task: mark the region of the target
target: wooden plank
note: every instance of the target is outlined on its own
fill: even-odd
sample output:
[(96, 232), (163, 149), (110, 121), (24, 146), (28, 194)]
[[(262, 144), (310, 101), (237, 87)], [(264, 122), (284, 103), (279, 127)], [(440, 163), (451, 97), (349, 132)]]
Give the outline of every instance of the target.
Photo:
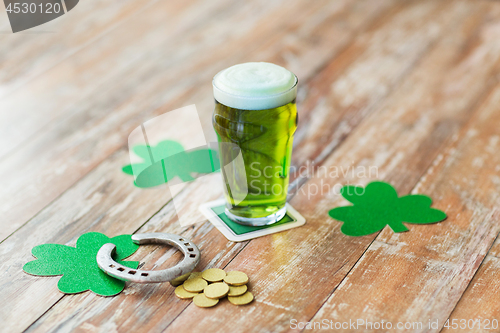
[[(481, 18), (482, 14), (468, 12), (468, 21), (454, 30), (412, 74), (410, 79), (387, 100), (377, 114), (369, 117), (355, 130), (325, 164), (329, 166), (372, 165), (379, 166), (379, 177), (390, 181), (403, 193), (410, 190), (437, 155), (442, 145), (446, 143), (470, 117), (470, 110), (488, 84), (470, 89), (472, 83), (480, 82), (479, 77), (488, 78), (495, 67), (499, 56), (489, 40), (475, 46), (468, 56), (461, 58), (464, 44), (468, 45), (468, 38), (475, 35), (475, 30), (464, 29)], [(235, 327), (243, 331), (259, 331), (271, 328), (275, 331), (290, 330), (290, 320), (309, 321), (375, 237), (352, 238), (342, 235), (339, 230), (340, 224), (328, 219), (327, 211), (342, 201), (335, 196), (299, 192), (291, 202), (308, 220), (307, 224), (299, 230), (287, 232), (277, 236), (252, 240), (226, 268), (246, 271), (254, 282), (252, 286), (257, 301), (243, 310), (224, 303), (211, 310), (210, 316), (191, 304), (166, 331), (229, 330)], [(344, 183), (355, 179), (335, 179), (315, 178), (305, 185), (306, 189), (314, 183), (318, 188), (328, 183), (331, 187), (338, 181)], [(421, 170), (410, 169), (406, 178), (401, 177), (407, 160), (421, 160), (426, 156), (427, 164), (419, 163)], [(447, 99), (436, 98), (452, 92), (455, 99), (454, 103), (449, 103)], [(471, 8), (461, 3), (454, 8), (463, 14)], [(484, 65), (488, 64), (481, 73), (470, 70)], [(428, 145), (429, 135), (434, 144)], [(454, 121), (446, 123), (449, 118)]]
[[(500, 240), (497, 238), (474, 277), (472, 281), (449, 317), (450, 328), (445, 328), (442, 332), (490, 332), (498, 329), (497, 322), (491, 323), (494, 319), (498, 321), (500, 317), (500, 308), (498, 301), (500, 294), (500, 284), (498, 278), (500, 271)], [(474, 168), (474, 172), (468, 174), (468, 177), (472, 176), (474, 181), (481, 184), (476, 191), (482, 191), (476, 195), (487, 201), (486, 205), (477, 205), (476, 209), (486, 209), (492, 205), (498, 209), (500, 203), (498, 199), (498, 149), (499, 136), (492, 127), (499, 118), (498, 105), (500, 98), (500, 86), (498, 86), (486, 104), (484, 114), (476, 123), (474, 127), (468, 132), (470, 149), (476, 148), (477, 150), (472, 159), (466, 162)], [(490, 222), (493, 226), (498, 227), (500, 216), (497, 215), (495, 219)], [(484, 140), (490, 132), (497, 134), (490, 135), (489, 140)], [(493, 171), (488, 173), (484, 171), (489, 166)], [(471, 206), (472, 203), (467, 203), (467, 206)]]
[[(0, 208), (8, 227), (0, 231), (0, 239), (4, 238), (79, 179), (121, 145), (130, 131), (141, 121), (175, 108), (184, 103), (196, 103), (201, 113), (205, 115), (205, 123), (209, 123), (212, 106), (210, 87), (210, 77), (221, 68), (220, 62), (225, 61), (227, 65), (234, 62), (256, 59), (262, 59), (263, 55), (277, 54), (269, 60), (281, 61), (282, 45), (277, 43), (257, 48), (254, 53), (241, 54), (236, 46), (256, 43), (276, 27), (280, 21), (266, 20), (247, 36), (233, 39), (223, 46), (214, 50), (211, 43), (201, 46), (201, 51), (206, 56), (200, 59), (198, 52), (193, 52), (191, 58), (184, 58), (181, 66), (177, 60), (172, 63), (171, 75), (165, 76), (161, 71), (143, 68), (137, 73), (127, 71), (128, 78), (117, 76), (118, 82), (112, 92), (103, 87), (103, 91), (97, 91), (95, 97), (84, 102), (73, 114), (46, 131), (0, 165), (1, 172), (10, 175), (0, 190), (1, 203)], [(333, 54), (344, 47), (346, 40), (341, 39), (332, 45), (326, 43), (330, 38), (330, 34), (338, 31), (338, 26), (333, 24), (320, 29), (324, 22), (317, 20), (317, 31), (313, 26), (308, 28), (324, 43), (317, 42), (314, 48), (320, 56), (319, 62), (329, 54)], [(355, 11), (353, 15), (341, 20), (346, 26), (344, 33), (351, 36), (356, 29), (365, 25), (361, 11)], [(307, 53), (296, 53), (294, 67), (300, 68), (299, 63), (314, 63)], [(332, 15), (322, 18), (326, 20), (345, 12), (346, 8), (337, 5), (329, 7)], [(136, 83), (145, 71), (150, 77), (137, 92)], [(297, 32), (294, 27), (291, 31), (277, 34), (276, 38), (282, 37), (286, 41)], [(374, 16), (385, 8), (381, 2), (372, 12)], [(306, 50), (309, 42), (306, 35), (300, 38)], [(309, 75), (305, 71), (295, 70), (306, 81)], [(204, 32), (198, 32), (191, 38), (201, 38)], [(192, 90), (192, 86), (201, 86), (203, 90)], [(24, 204), (26, 199), (32, 203), (28, 208)], [(223, 38), (212, 32), (212, 38)], [(221, 28), (219, 34), (225, 35), (226, 30)], [(156, 63), (157, 54), (149, 62)], [(238, 16), (234, 15), (234, 20), (242, 21)], [(289, 8), (293, 11), (295, 7), (290, 3)], [(200, 73), (200, 66), (206, 66)], [(307, 6), (311, 11), (316, 7)], [(179, 95), (183, 102), (176, 100)], [(272, 11), (266, 15), (275, 15)], [(294, 6), (301, 6), (300, 1)], [(293, 26), (294, 22), (286, 22)], [(179, 46), (181, 53), (185, 51)], [(63, 69), (59, 73), (67, 73)], [(309, 13), (301, 9), (302, 13)], [(234, 59), (227, 55), (232, 54)], [(188, 42), (186, 48), (190, 48)]]
[[(152, 6), (144, 5), (143, 11), (138, 11), (124, 24), (84, 45), (70, 56), (31, 80), (20, 89), (16, 89), (0, 99), (0, 158), (10, 154), (15, 154), (27, 148), (19, 149), (23, 144), (37, 139), (42, 142), (48, 131), (54, 131), (57, 123), (66, 121), (76, 114), (80, 114), (80, 126), (90, 119), (95, 119), (100, 114), (107, 115), (121, 104), (132, 88), (129, 84), (134, 83), (133, 89), (137, 89), (137, 82), (146, 80), (133, 75), (138, 70), (130, 67), (145, 68), (141, 61), (148, 63), (148, 55), (153, 65), (161, 62), (154, 50), (165, 45), (177, 45), (183, 37), (191, 37), (187, 33), (194, 30), (200, 33), (198, 25), (199, 21), (215, 12), (223, 10), (224, 1), (212, 3), (177, 1), (158, 1)], [(99, 92), (108, 92), (109, 99), (99, 98)], [(186, 51), (187, 46), (185, 41), (182, 48), (179, 44), (179, 52)], [(167, 20), (165, 14), (161, 16), (157, 13), (170, 13)], [(173, 62), (167, 53), (164, 58)], [(172, 34), (165, 34), (164, 31), (172, 31)], [(97, 100), (104, 104), (91, 103)]]
[[(104, 316), (99, 316), (99, 317), (95, 319), (101, 321), (101, 323), (105, 323), (105, 319), (109, 320), (109, 318), (108, 318), (111, 314), (111, 312), (107, 312), (107, 306), (106, 309), (100, 309), (100, 310), (95, 308), (91, 309), (89, 307), (89, 311), (93, 313), (106, 313), (109, 315), (102, 317)], [(61, 305), (61, 308), (65, 308), (66, 310), (62, 313), (67, 314), (68, 312), (67, 306), (70, 306), (63, 300), (64, 305)], [(138, 326), (139, 325), (146, 319), (142, 318), (136, 318), (138, 319), (133, 322), (136, 322)], [(164, 316), (163, 313), (161, 316), (162, 320), (168, 320), (170, 316), (166, 315)], [(134, 303), (130, 303), (130, 307), (127, 306), (127, 308), (134, 308), (135, 307)], [(203, 249), (204, 254), (208, 252), (209, 253), (213, 251), (208, 251), (210, 249)], [(58, 308), (52, 313), (59, 314)], [(82, 313), (82, 309), (78, 309), (78, 310), (74, 312), (81, 313)], [(48, 319), (47, 323), (51, 323), (49, 324), (55, 323)], [(153, 300), (153, 304), (157, 304), (157, 300)], [(155, 320), (151, 321), (152, 320), (148, 319), (148, 322), (156, 322)], [(126, 317), (128, 317), (131, 315), (128, 311)], [(115, 317), (117, 316), (112, 316), (116, 319), (113, 320), (118, 320), (120, 319)], [(105, 306), (107, 304), (101, 303), (98, 304), (100, 305), (104, 305)], [(43, 330), (47, 329), (44, 324)], [(216, 235), (219, 232), (215, 231)], [(214, 251), (214, 256), (217, 252)], [(38, 325), (33, 326), (38, 328)], [(212, 188), (209, 185), (208, 188)], [(72, 323), (68, 323), (69, 326)], [(202, 199), (198, 201), (201, 202)], [(170, 231), (172, 230), (168, 230), (166, 231)], [(152, 308), (151, 311), (153, 311), (154, 312)], [(143, 302), (140, 303), (143, 304)], [(143, 313), (143, 311), (140, 312)], [(204, 199), (207, 200), (209, 199)]]
[[(74, 245), (77, 237), (84, 232), (99, 231), (111, 236), (137, 230), (145, 221), (143, 216), (151, 216), (161, 208), (163, 200), (167, 201), (170, 195), (163, 189), (154, 189), (146, 191), (134, 187), (127, 176), (116, 171), (116, 163), (126, 163), (128, 159), (126, 151), (108, 159), (93, 172), (98, 177), (85, 177), (77, 186), (69, 190), (51, 206), (32, 219), (25, 231), (16, 233), (0, 244), (0, 255), (4, 260), (1, 264), (1, 299), (13, 300), (11, 305), (1, 304), (0, 318), (5, 325), (3, 329), (13, 332), (22, 330), (43, 313), (46, 309), (63, 297), (56, 289), (57, 279), (30, 277), (22, 272), (23, 263), (33, 259), (29, 249), (41, 243), (57, 243)], [(142, 204), (142, 200), (148, 200), (152, 203), (147, 206)]]
[[(132, 69), (127, 66), (117, 66), (112, 90), (106, 79), (102, 85), (83, 79), (87, 92), (81, 92), (86, 101), (71, 106), (67, 117), (56, 123), (0, 163), (0, 171), (8, 176), (0, 190), (0, 211), (3, 215), (6, 227), (0, 231), (0, 240), (5, 238), (118, 148), (122, 147), (128, 135), (141, 121), (174, 109), (180, 106), (202, 100), (198, 107), (208, 105), (203, 114), (208, 116), (213, 106), (210, 89), (210, 77), (220, 69), (219, 61), (235, 61), (208, 42), (198, 43), (193, 47), (192, 39), (202, 38), (206, 32), (200, 25), (192, 34), (183, 34), (185, 22), (179, 29), (174, 29), (177, 20), (170, 22), (174, 26), (157, 24), (153, 38), (160, 38), (164, 29), (172, 28), (175, 38), (166, 40), (177, 46), (177, 51), (165, 59), (168, 65), (154, 69), (161, 57), (157, 54), (137, 59), (139, 65)], [(227, 7), (238, 13), (224, 12), (229, 16), (225, 24), (233, 25), (239, 20), (240, 28), (233, 31), (234, 35), (228, 37), (224, 26), (220, 25), (212, 34), (213, 39), (219, 38), (237, 49), (248, 42), (248, 29), (257, 25), (258, 19), (253, 16), (242, 17), (248, 7)], [(119, 39), (125, 46), (133, 36), (142, 41), (147, 36), (146, 31), (153, 28), (155, 21), (147, 19), (165, 8), (158, 5), (125, 29), (105, 36), (98, 46), (109, 48)], [(102, 65), (109, 66), (116, 61), (114, 52), (109, 58), (99, 53), (89, 58), (101, 57), (105, 63), (94, 66), (87, 56), (95, 51), (88, 50), (72, 57), (74, 62), (82, 61), (93, 69), (91, 77), (97, 78), (103, 69)], [(187, 11), (178, 18), (193, 16), (187, 21), (198, 25), (201, 13), (208, 18), (212, 15), (211, 22), (219, 21), (215, 14), (224, 3), (200, 6), (198, 14)], [(52, 78), (46, 75), (44, 85), (56, 90), (57, 85), (65, 84), (63, 79), (72, 73), (70, 64), (64, 63), (55, 68), (53, 74), (57, 79), (54, 85), (48, 84)], [(264, 38), (281, 20), (267, 20), (268, 24), (262, 24), (257, 31), (250, 31), (253, 38)], [(10, 101), (29, 110), (34, 108), (23, 104), (19, 96)], [(36, 95), (25, 99), (29, 103), (45, 103)], [(206, 89), (198, 92), (198, 98), (191, 90), (201, 84)], [(201, 74), (198, 68), (210, 59), (211, 63)], [(131, 58), (123, 49), (124, 57), (130, 65)], [(271, 11), (263, 13), (264, 17), (275, 14)], [(149, 47), (158, 44), (148, 41)], [(292, 9), (302, 4), (296, 2)], [(235, 59), (242, 55), (233, 53)], [(141, 89), (136, 88), (141, 81)], [(31, 203), (29, 207), (25, 205), (27, 201)], [(162, 71), (168, 69), (169, 75)], [(57, 103), (68, 102), (63, 99)], [(26, 93), (33, 92), (28, 88)], [(273, 50), (279, 52), (279, 47)]]
[[(43, 128), (55, 121), (63, 119), (73, 112), (81, 112), (84, 107), (92, 107), (107, 115), (119, 103), (117, 99), (129, 96), (124, 90), (137, 89), (137, 80), (144, 84), (145, 78), (162, 76), (180, 82), (180, 77), (173, 77), (176, 72), (169, 72), (168, 76), (163, 73), (187, 64), (190, 68), (181, 67), (183, 76), (201, 68), (191, 63), (195, 61), (204, 63), (208, 59), (200, 59), (200, 55), (219, 53), (226, 56), (230, 53), (241, 53), (242, 47), (237, 42), (239, 33), (260, 30), (260, 26), (252, 26), (252, 22), (260, 17), (257, 13), (278, 16), (288, 12), (292, 14), (294, 5), (276, 10), (281, 2), (265, 3), (263, 7), (259, 2), (247, 3), (242, 7), (231, 6), (226, 2), (171, 1), (155, 4), (152, 9), (142, 3), (144, 12), (139, 12), (123, 26), (116, 27), (107, 34), (84, 45), (75, 55), (36, 78), (26, 86), (0, 100), (0, 157), (13, 152)], [(336, 49), (335, 45), (344, 43), (351, 38), (349, 30), (343, 31), (341, 26), (330, 27), (331, 34), (342, 35), (328, 48), (317, 42), (321, 36), (321, 26), (335, 8), (341, 12), (349, 1), (324, 4), (325, 11), (311, 18), (310, 23), (295, 27), (301, 34), (310, 33), (315, 39), (305, 41), (301, 36), (279, 40), (280, 32), (267, 39), (254, 40), (256, 44), (268, 47), (261, 57), (269, 59), (274, 57), (276, 47), (281, 45), (283, 54), (277, 62), (296, 62), (293, 66), (299, 68), (298, 74), (310, 72), (308, 67), (317, 63)], [(117, 91), (113, 99), (117, 104), (101, 111), (97, 105), (88, 105), (88, 99), (95, 99), (99, 92), (114, 86)], [(318, 60), (305, 64), (300, 61), (301, 54), (308, 57), (316, 56)], [(219, 28), (227, 21), (233, 28), (230, 34)], [(8, 56), (15, 59), (17, 65), (25, 69), (16, 53), (12, 52)], [(118, 87), (116, 82), (134, 82), (133, 87)], [(44, 58), (33, 49), (26, 51), (31, 57)], [(223, 43), (215, 50), (210, 40)], [(271, 41), (276, 44), (274, 48), (261, 40)], [(224, 46), (228, 38), (236, 43)], [(362, 21), (344, 23), (362, 25)], [(274, 22), (266, 20), (263, 28)], [(295, 51), (295, 47), (302, 44), (306, 46)], [(377, 12), (385, 7), (383, 2)], [(204, 22), (208, 27), (203, 27), (199, 22)], [(74, 73), (86, 73), (76, 77)], [(225, 14), (225, 20), (218, 19)], [(185, 58), (187, 54), (195, 59)], [(75, 40), (79, 37), (70, 34)], [(18, 67), (10, 66), (13, 71)], [(176, 46), (172, 53), (172, 45)], [(351, 19), (358, 20), (354, 15)], [(193, 36), (194, 31), (199, 35)], [(260, 36), (255, 32), (254, 37)], [(216, 62), (222, 58), (217, 57)]]
[[(427, 194), (436, 199), (435, 206), (446, 211), (449, 217), (445, 222), (435, 225), (410, 225), (411, 232), (395, 234), (387, 228), (379, 235), (353, 269), (337, 288), (313, 319), (319, 322), (324, 319), (342, 322), (360, 319), (372, 323), (384, 321), (396, 326), (398, 322), (409, 325), (405, 331), (424, 332), (436, 332), (440, 331), (500, 231), (500, 198), (497, 184), (493, 181), (500, 159), (497, 153), (499, 140), (497, 126), (500, 121), (498, 106), (500, 99), (500, 85), (497, 85), (470, 123), (457, 137), (454, 143), (442, 153), (412, 192)], [(484, 57), (498, 58), (498, 45), (494, 46), (494, 36), (500, 32), (499, 28), (487, 23), (477, 32), (481, 37), (480, 45), (471, 50), (470, 59)], [(475, 302), (462, 301), (466, 309), (475, 309), (476, 314), (483, 312), (483, 306), (478, 306), (478, 298), (488, 293), (483, 289), (483, 294), (476, 294)], [(462, 82), (456, 82), (456, 89), (467, 90), (469, 85), (462, 86)], [(471, 318), (463, 311), (454, 318)], [(367, 331), (378, 331), (371, 326), (360, 327)], [(429, 328), (429, 321), (438, 323)]]
[[(497, 239), (490, 250), (488, 254), (489, 255), (497, 257), (500, 257), (500, 239)], [(492, 176), (492, 180), (496, 185), (498, 182), (498, 181), (496, 177), (494, 176)], [(478, 160), (479, 162), (481, 161), (479, 160)], [(494, 140), (496, 140), (495, 138)], [(497, 169), (496, 171), (498, 171)]]
[[(56, 327), (63, 327), (70, 329), (77, 327), (100, 327), (106, 323), (113, 323), (109, 325), (121, 325), (125, 322), (133, 327), (139, 327), (140, 323), (146, 324), (150, 322), (153, 323), (149, 327), (156, 326), (160, 328), (168, 322), (173, 314), (169, 310), (175, 306), (158, 309), (158, 304), (166, 302), (177, 302), (172, 299), (172, 294), (161, 295), (161, 301), (156, 297), (151, 298), (151, 294), (147, 293), (139, 300), (127, 298), (123, 300), (118, 300), (108, 307), (107, 304), (100, 302), (97, 297), (93, 296), (82, 295), (82, 297), (90, 297), (93, 301), (94, 306), (88, 306), (84, 308), (79, 305), (83, 301), (74, 301), (69, 298), (63, 299), (62, 303), (59, 303), (31, 328), (43, 331)], [(280, 251), (286, 251), (288, 249), (278, 245), (290, 243), (290, 233), (285, 233), (279, 235), (259, 240), (252, 241), (251, 245), (255, 242), (259, 243), (254, 249), (257, 253), (261, 253), (264, 257), (266, 252), (261, 250), (273, 247), (277, 247)], [(293, 244), (302, 244), (306, 247), (306, 231), (310, 231), (311, 234), (317, 234), (317, 226), (325, 221), (320, 215), (319, 217), (309, 221), (307, 226), (309, 229), (295, 236), (299, 236), (303, 242), (298, 241)], [(428, 60), (427, 67), (431, 66), (436, 57), (445, 49), (450, 46), (442, 44), (440, 49), (433, 51), (434, 57)], [(203, 252), (208, 258), (215, 257), (217, 259), (216, 254), (223, 255), (226, 260), (225, 252), (222, 253), (210, 250), (209, 248), (203, 248)], [(409, 90), (419, 80), (419, 75), (414, 74), (413, 80), (406, 84), (406, 90)], [(112, 310), (117, 308), (126, 309), (125, 314), (122, 318), (121, 315), (117, 317)], [(246, 266), (249, 260), (245, 260), (244, 270), (253, 269), (251, 270), (263, 269), (260, 266), (257, 268), (250, 265), (250, 267)], [(421, 129), (413, 134), (421, 140), (424, 140)], [(300, 257), (300, 254), (291, 252), (288, 254), (284, 254), (284, 258), (288, 255), (292, 258)], [(270, 262), (272, 267), (272, 260), (267, 260), (270, 258), (254, 258), (259, 262)], [(286, 285), (286, 281), (283, 281), (282, 271), (278, 271), (274, 276), (279, 275), (280, 281)], [(317, 242), (312, 241), (310, 246), (317, 248)], [(326, 231), (324, 226), (320, 228), (322, 234)], [(469, 10), (463, 10), (462, 14), (469, 14)], [(409, 140), (414, 140), (418, 142), (415, 137), (410, 136)], [(365, 154), (373, 147), (366, 147)], [(312, 219), (311, 215), (316, 215), (312, 212), (309, 212), (309, 218)], [(268, 281), (265, 277), (256, 280)], [(167, 316), (165, 321), (161, 319), (163, 315)], [(418, 67), (416, 70), (417, 74), (422, 68)], [(354, 256), (350, 259), (354, 261), (358, 258)], [(456, 53), (460, 47), (453, 48)], [(273, 252), (269, 251), (267, 256), (271, 256)], [(436, 73), (436, 78), (440, 77), (440, 73)], [(298, 250), (292, 247), (288, 251)], [(90, 300), (87, 299), (84, 303), (89, 304)], [(220, 263), (224, 268), (225, 261)], [(326, 247), (319, 251), (327, 251)], [(351, 162), (347, 159), (347, 166)], [(265, 239), (269, 240), (265, 243), (262, 243)], [(346, 249), (344, 254), (350, 253)], [(431, 119), (437, 122), (440, 119)], [(432, 113), (428, 110), (425, 114)], [(350, 150), (347, 150), (342, 153), (344, 154)], [(346, 245), (344, 240), (344, 243), (339, 245)], [(279, 257), (274, 259), (279, 261)], [(145, 316), (140, 315), (145, 312)], [(57, 326), (63, 322), (62, 326)], [(163, 230), (154, 228), (154, 230)], [(103, 313), (107, 313), (104, 315), (99, 315)], [(387, 140), (391, 141), (389, 137)], [(210, 242), (215, 244), (217, 242)], [(308, 304), (312, 307), (314, 305)], [(218, 318), (225, 318), (223, 316)], [(304, 209), (303, 211), (308, 212)]]
[[(409, 31), (403, 19), (399, 20), (396, 18), (390, 27), (381, 27), (383, 20), (379, 20), (367, 33), (359, 35), (353, 43), (314, 77), (311, 83), (305, 87), (307, 97), (300, 107), (300, 124), (295, 135), (295, 151), (300, 151), (299, 155), (294, 153), (291, 174), (292, 182), (297, 175), (293, 170), (309, 163), (319, 165), (374, 108), (382, 100), (393, 90), (420, 59), (442, 32), (435, 26), (426, 26), (420, 31)], [(411, 20), (408, 24), (418, 21), (431, 10), (428, 5), (420, 8), (405, 9)], [(397, 7), (388, 13), (388, 20), (393, 18), (403, 8)], [(361, 77), (370, 77), (371, 83), (360, 82)], [(380, 46), (385, 44), (385, 50)], [(332, 107), (336, 112), (330, 112)]]
[(155, 304), (158, 305), (158, 303)]
[[(127, 29), (120, 25), (137, 24), (145, 30), (134, 29), (147, 37), (147, 29), (155, 26), (141, 22), (141, 17), (149, 14), (147, 10), (157, 1), (142, 1), (128, 0), (117, 3), (101, 1), (81, 1), (71, 13), (42, 27), (34, 28), (33, 31), (0, 35), (4, 52), (0, 51), (0, 80), (3, 81), (0, 90), (0, 161), (10, 154), (19, 153), (23, 144), (32, 140), (51, 124), (69, 115), (72, 109), (79, 109), (98, 84), (114, 72), (110, 69), (119, 69), (128, 64), (135, 54), (123, 50), (127, 45), (132, 47), (133, 34), (128, 40), (117, 38), (116, 30)], [(161, 10), (173, 16), (165, 20), (150, 15), (150, 24), (168, 22), (166, 29), (173, 29), (178, 22), (174, 15), (183, 18), (191, 2), (175, 1), (164, 2)], [(138, 44), (138, 49), (148, 51), (153, 47), (144, 41)], [(44, 29), (55, 29), (54, 33), (35, 33)], [(114, 38), (112, 42), (104, 36), (111, 31)], [(107, 64), (107, 58), (114, 62), (114, 67)], [(97, 54), (96, 49), (100, 49), (103, 53)], [(81, 76), (76, 73), (86, 73)]]
[[(123, 224), (120, 224), (118, 233), (133, 232), (149, 216), (166, 202), (167, 197), (162, 197), (157, 193), (149, 194), (142, 197), (134, 195), (135, 191), (116, 184), (131, 181), (126, 175), (121, 175), (119, 169), (127, 159), (127, 152), (121, 150), (112, 160), (101, 165), (56, 201), (40, 213), (21, 229), (6, 240), (0, 245), (1, 257), (5, 260), (1, 268), (9, 277), (20, 275), (19, 280), (6, 282), (0, 289), (2, 297), (15, 299), (16, 305), (0, 311), (8, 319), (9, 329), (15, 330), (26, 327), (49, 307), (63, 296), (55, 290), (55, 279), (34, 278), (22, 274), (20, 270), (23, 263), (30, 259), (29, 249), (36, 244), (47, 242), (65, 243), (73, 241), (75, 237), (83, 232), (92, 230), (104, 232), (111, 235), (115, 232), (113, 228), (109, 228), (109, 219), (116, 221), (123, 219)], [(110, 192), (104, 202), (97, 198), (91, 202), (87, 200), (77, 205), (73, 205), (73, 201), (86, 197), (85, 193), (100, 192), (99, 188), (92, 187), (91, 182), (96, 180), (104, 181)], [(213, 259), (207, 264), (212, 265), (215, 260), (221, 258), (216, 254), (221, 251), (218, 245), (228, 250), (227, 257), (232, 258), (231, 250), (233, 245), (217, 241), (214, 245)], [(128, 209), (135, 209), (126, 205), (132, 201), (140, 209), (141, 219), (137, 215), (129, 216)], [(324, 36), (324, 43), (328, 42), (329, 26), (325, 26), (321, 31), (317, 31), (318, 36)], [(336, 50), (329, 47), (317, 45), (318, 50), (324, 49), (326, 54)], [(357, 24), (366, 24), (366, 19), (356, 19), (346, 16)], [(343, 8), (338, 9), (332, 8), (332, 15), (341, 15)], [(309, 6), (312, 14), (320, 8), (324, 10), (324, 6), (313, 7)], [(371, 11), (369, 17), (375, 17), (381, 12)], [(216, 231), (209, 231), (220, 240), (221, 235)], [(265, 34), (272, 26), (260, 25), (266, 27), (261, 33)], [(160, 219), (161, 223), (174, 223), (174, 221)], [(112, 217), (105, 214), (111, 208), (113, 212)], [(306, 20), (308, 16), (298, 16), (295, 18)], [(123, 201), (125, 203), (116, 207), (114, 203)], [(195, 202), (203, 202), (207, 198), (200, 198)], [(157, 305), (158, 300), (154, 299), (150, 301)], [(359, 16), (362, 12), (356, 11), (354, 15)], [(360, 26), (355, 26), (351, 28), (355, 31)], [(344, 44), (335, 44), (339, 49)], [(303, 59), (303, 61), (311, 62), (311, 59)], [(64, 207), (64, 212), (56, 213)], [(266, 46), (262, 51), (269, 52)], [(199, 232), (203, 235), (204, 227)], [(16, 308), (15, 314), (11, 308)], [(303, 11), (306, 15), (311, 12)], [(69, 298), (81, 297), (77, 295)], [(33, 299), (40, 300), (34, 303)], [(203, 243), (201, 238), (198, 243)], [(114, 174), (108, 177), (108, 173)], [(114, 190), (118, 186), (120, 190)]]

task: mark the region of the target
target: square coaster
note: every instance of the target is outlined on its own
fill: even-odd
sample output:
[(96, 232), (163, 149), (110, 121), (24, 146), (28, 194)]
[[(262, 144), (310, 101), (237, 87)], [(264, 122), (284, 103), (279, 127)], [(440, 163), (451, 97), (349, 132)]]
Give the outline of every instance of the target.
[(304, 217), (299, 214), (289, 203), (286, 203), (287, 214), (280, 221), (271, 225), (254, 227), (239, 224), (229, 219), (225, 213), (225, 199), (209, 202), (204, 204), (199, 207), (200, 210), (217, 229), (229, 240), (235, 242), (239, 242), (267, 235), (279, 232), (304, 225), (306, 221)]

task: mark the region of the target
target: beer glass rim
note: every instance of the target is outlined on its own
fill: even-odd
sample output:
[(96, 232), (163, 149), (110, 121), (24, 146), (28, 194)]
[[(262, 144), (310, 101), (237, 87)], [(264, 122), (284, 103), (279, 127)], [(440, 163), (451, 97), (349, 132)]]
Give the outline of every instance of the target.
[[(215, 96), (217, 91), (221, 93), (219, 94), (228, 96), (235, 101), (239, 101), (239, 103), (228, 103), (234, 105), (229, 105), (224, 102), (219, 100), (214, 96), (217, 102), (218, 102), (229, 107), (246, 110), (262, 110), (274, 108), (288, 104), (295, 100), (297, 93), (296, 91), (298, 83), (298, 77), (294, 73), (290, 71), (293, 76), (295, 80), (294, 84), (289, 88), (283, 92), (266, 95), (255, 96), (247, 95), (239, 95), (232, 93), (226, 91), (217, 86), (215, 82), (216, 77), (227, 69), (223, 69), (216, 74), (212, 79), (212, 83), (214, 91)], [(254, 108), (250, 109), (242, 107), (232, 106), (235, 105), (243, 106), (247, 102), (259, 102), (263, 105), (265, 101), (272, 101), (275, 100), (280, 103), (271, 103), (272, 106), (268, 107), (260, 108)], [(294, 98), (288, 98), (286, 102), (282, 102), (281, 97), (286, 95), (289, 94)]]

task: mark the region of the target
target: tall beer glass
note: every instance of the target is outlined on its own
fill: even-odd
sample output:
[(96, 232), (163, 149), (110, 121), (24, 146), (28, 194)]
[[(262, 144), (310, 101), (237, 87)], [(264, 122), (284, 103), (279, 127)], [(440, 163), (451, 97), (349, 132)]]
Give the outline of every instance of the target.
[[(286, 213), (286, 201), (289, 178), (289, 171), (294, 133), (297, 126), (297, 113), (295, 101), (297, 92), (297, 77), (285, 68), (270, 63), (260, 62), (239, 64), (228, 68), (218, 73), (213, 80), (215, 107), (213, 118), (213, 125), (218, 137), (219, 147), (219, 155), (226, 199), (226, 215), (232, 220), (241, 224), (256, 226), (272, 224), (284, 217)], [(243, 156), (243, 166), (227, 168), (237, 153)]]

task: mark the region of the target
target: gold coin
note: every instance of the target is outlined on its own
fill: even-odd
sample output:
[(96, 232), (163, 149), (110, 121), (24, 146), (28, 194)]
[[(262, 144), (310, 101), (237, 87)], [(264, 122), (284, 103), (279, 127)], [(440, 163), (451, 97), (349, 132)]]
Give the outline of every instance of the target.
[(228, 273), (226, 277), (224, 277), (224, 282), (225, 282), (230, 285), (235, 286), (245, 285), (248, 281), (248, 277), (245, 273), (238, 271), (232, 271)]
[(201, 272), (191, 272), (189, 277), (188, 278), (188, 279), (192, 279), (197, 277), (201, 277)]
[(198, 278), (189, 279), (185, 281), (183, 285), (185, 290), (190, 292), (199, 293), (197, 292), (202, 292), (204, 289), (208, 284), (204, 279), (198, 277)]
[(188, 279), (191, 273), (187, 273), (187, 274), (182, 275), (170, 281), (170, 284), (175, 287), (179, 286), (180, 285), (186, 280)]
[(193, 293), (185, 290), (183, 286), (181, 285), (175, 289), (175, 293), (178, 298), (183, 299), (190, 299), (199, 294), (197, 293)]
[(210, 282), (219, 282), (223, 280), (226, 275), (225, 271), (221, 269), (216, 268), (212, 268), (206, 270), (202, 272), (202, 278)]
[(228, 296), (240, 296), (244, 294), (247, 290), (247, 286), (245, 285), (241, 285), (243, 286), (229, 286), (229, 291)]
[[(252, 293), (247, 291), (247, 292), (240, 296), (229, 296), (228, 299), (232, 304), (237, 305), (245, 305), (253, 301), (253, 295)], [(197, 297), (196, 295), (195, 298)]]
[(226, 283), (222, 282), (216, 282), (218, 283), (213, 283), (208, 285), (204, 290), (204, 294), (209, 298), (215, 299), (219, 299), (225, 297), (229, 292), (229, 287)]
[(199, 293), (201, 294), (197, 294), (193, 299), (193, 301), (196, 306), (205, 308), (215, 306), (219, 301), (219, 299), (212, 299), (205, 296), (204, 293)]

